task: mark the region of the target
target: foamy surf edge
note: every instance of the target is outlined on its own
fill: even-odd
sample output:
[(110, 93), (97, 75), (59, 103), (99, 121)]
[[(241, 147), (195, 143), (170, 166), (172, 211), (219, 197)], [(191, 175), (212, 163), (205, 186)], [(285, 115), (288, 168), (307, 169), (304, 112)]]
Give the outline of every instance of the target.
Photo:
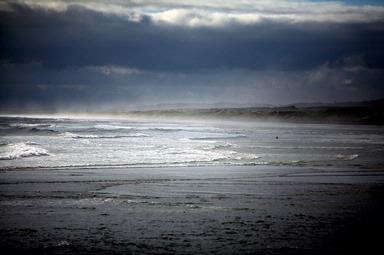
[(46, 149), (39, 147), (34, 143), (26, 143), (20, 142), (18, 143), (12, 143), (5, 145), (5, 151), (0, 154), (0, 160), (12, 160), (26, 157), (41, 156), (49, 156), (50, 154)]
[(125, 135), (100, 135), (84, 134), (80, 134), (69, 132), (64, 132), (66, 133), (62, 133), (59, 135), (66, 138), (81, 139), (101, 139), (106, 138), (110, 139), (117, 138), (128, 138), (133, 137), (131, 138), (138, 137), (149, 137), (149, 135), (141, 133), (133, 133)]
[(337, 156), (336, 154), (336, 158), (340, 160), (353, 160), (359, 157), (359, 155), (357, 154), (346, 155), (342, 154), (338, 154)]

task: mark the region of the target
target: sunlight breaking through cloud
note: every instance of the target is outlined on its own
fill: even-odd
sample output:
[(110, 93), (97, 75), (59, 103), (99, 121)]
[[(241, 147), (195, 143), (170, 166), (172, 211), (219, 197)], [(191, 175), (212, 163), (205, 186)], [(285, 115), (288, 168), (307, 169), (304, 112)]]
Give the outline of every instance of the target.
[(326, 1), (322, 2), (300, 1), (233, 1), (187, 1), (182, 4), (178, 1), (60, 1), (52, 1), (11, 0), (3, 2), (0, 8), (3, 9), (12, 10), (15, 4), (19, 4), (27, 6), (33, 9), (42, 9), (48, 11), (64, 12), (72, 8), (82, 8), (107, 15), (116, 16), (130, 21), (139, 22), (147, 18), (156, 24), (163, 25), (171, 25), (193, 27), (221, 27), (230, 24), (254, 24), (262, 22), (292, 23), (311, 22), (324, 22), (337, 23), (360, 22), (364, 23), (382, 21), (384, 16), (384, 7), (380, 6), (363, 5), (363, 6), (350, 5), (340, 2)]

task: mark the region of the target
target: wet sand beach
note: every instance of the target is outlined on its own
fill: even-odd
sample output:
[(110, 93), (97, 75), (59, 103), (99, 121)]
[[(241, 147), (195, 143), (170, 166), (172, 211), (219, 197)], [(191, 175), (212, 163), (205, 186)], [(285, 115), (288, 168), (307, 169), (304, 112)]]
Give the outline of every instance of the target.
[(380, 236), (375, 233), (383, 227), (384, 172), (380, 170), (255, 166), (229, 167), (124, 168), (90, 169), (46, 169), (0, 171), (0, 249), (10, 254), (17, 251), (26, 254), (238, 254), (349, 254), (354, 251), (369, 252), (380, 246)]

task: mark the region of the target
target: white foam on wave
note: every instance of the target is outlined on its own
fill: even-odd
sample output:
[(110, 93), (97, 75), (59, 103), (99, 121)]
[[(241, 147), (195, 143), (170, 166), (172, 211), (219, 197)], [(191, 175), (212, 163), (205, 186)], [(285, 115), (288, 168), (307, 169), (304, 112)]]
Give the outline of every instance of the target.
[[(122, 137), (149, 137), (149, 135), (142, 133), (132, 133), (132, 134), (121, 136)], [(117, 137), (119, 136), (114, 136)]]
[(202, 147), (202, 149), (207, 150), (223, 149), (230, 148), (235, 148), (239, 147), (235, 144), (227, 142), (209, 141), (204, 141), (202, 140), (204, 147)]
[(94, 135), (82, 135), (69, 132), (66, 132), (59, 135), (65, 137), (70, 138), (97, 138), (100, 136)]
[(254, 154), (248, 153), (241, 153), (233, 159), (238, 160), (252, 160), (259, 159), (262, 157)]
[(101, 135), (83, 134), (78, 134), (70, 132), (67, 132), (60, 134), (60, 136), (68, 138), (83, 138), (87, 139), (108, 138), (116, 138), (133, 137), (148, 137), (148, 135), (141, 133), (134, 133), (126, 135)]
[(135, 129), (134, 127), (130, 126), (113, 125), (105, 124), (100, 124), (93, 126), (98, 129), (111, 130), (123, 129), (127, 129), (132, 130), (130, 129)]
[[(259, 160), (257, 161), (245, 161), (245, 162), (241, 164), (236, 164), (239, 165), (261, 165), (278, 166), (300, 166), (306, 164), (306, 162), (304, 161), (299, 160), (281, 161), (267, 161)], [(258, 159), (262, 157), (257, 157), (254, 159)]]
[(24, 127), (28, 128), (35, 127), (51, 127), (53, 126), (49, 124), (45, 124), (29, 123), (14, 123), (10, 124), (10, 126), (15, 127)]
[(146, 131), (144, 130), (155, 131), (180, 131), (184, 129), (181, 127), (153, 127), (131, 126), (116, 125), (106, 124), (99, 124), (94, 126), (94, 128), (98, 129), (109, 130), (111, 131), (116, 130), (141, 130)]
[(214, 133), (210, 134), (204, 135), (201, 136), (189, 138), (192, 140), (202, 140), (223, 139), (238, 138), (242, 138), (247, 137), (247, 136), (243, 134), (239, 134), (223, 133)]
[(50, 155), (47, 150), (31, 144), (34, 144), (32, 143), (12, 143), (5, 146), (5, 151), (0, 152), (0, 160), (11, 160), (20, 158), (24, 157), (41, 156), (46, 156)]
[(354, 154), (348, 155), (347, 155), (340, 154), (336, 155), (336, 158), (340, 160), (353, 160), (359, 157), (359, 155), (358, 154)]
[(121, 129), (130, 130), (139, 130), (160, 131), (176, 131), (197, 132), (216, 132), (221, 130), (218, 128), (211, 127), (179, 126), (170, 125), (160, 126), (151, 126), (153, 125), (145, 126), (130, 126), (111, 124), (98, 124), (93, 127), (97, 129), (112, 130), (117, 130)]

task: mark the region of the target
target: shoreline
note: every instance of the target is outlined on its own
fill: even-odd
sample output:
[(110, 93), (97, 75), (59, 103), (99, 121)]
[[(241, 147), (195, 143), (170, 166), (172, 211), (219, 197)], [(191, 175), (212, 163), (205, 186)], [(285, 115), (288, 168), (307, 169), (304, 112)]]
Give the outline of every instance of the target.
[(245, 167), (224, 167), (152, 168), (57, 170), (13, 171), (1, 172), (0, 195), (0, 247), (10, 252), (41, 254), (88, 254), (141, 253), (148, 254), (171, 253), (189, 254), (200, 253), (205, 254), (216, 253), (220, 254), (249, 253), (272, 254), (298, 254), (347, 253), (356, 249), (370, 250), (379, 245), (371, 227), (375, 229), (384, 225), (380, 215), (383, 211), (384, 173), (380, 168), (374, 171), (339, 169), (334, 172), (330, 169), (255, 166)]
[(148, 121), (191, 122), (199, 122), (203, 121), (207, 122), (224, 124), (237, 122), (252, 123), (276, 123), (320, 125), (322, 124), (333, 125), (348, 125), (375, 126), (380, 127), (384, 125), (382, 119), (384, 112), (383, 105), (347, 106), (319, 106), (307, 107), (290, 105), (285, 107), (247, 107), (233, 108), (229, 107), (219, 108), (181, 108), (154, 110), (140, 110), (108, 112), (46, 112), (26, 113), (22, 114), (16, 113), (0, 113), (0, 118), (41, 119), (65, 119), (120, 120), (143, 121)]
[[(374, 165), (356, 165), (342, 166), (332, 165), (334, 166), (326, 165), (307, 165), (304, 163), (299, 162), (288, 164), (289, 163), (273, 164), (274, 163), (267, 164), (263, 163), (257, 164), (245, 164), (241, 163), (237, 164), (230, 163), (216, 164), (180, 165), (179, 163), (166, 165), (152, 164), (154, 165), (146, 164), (131, 164), (101, 165), (91, 165), (47, 166), (22, 167), (18, 166), (0, 168), (0, 173), (4, 172), (21, 171), (57, 171), (84, 170), (122, 170), (120, 169), (128, 170), (151, 169), (171, 169), (180, 168), (191, 169), (195, 168), (199, 169), (206, 168), (239, 168), (237, 169), (246, 168), (253, 168), (257, 169), (261, 168), (276, 169), (274, 168), (283, 169), (314, 169), (324, 171), (332, 171), (330, 172), (339, 171), (369, 171), (373, 172), (378, 171), (384, 171), (384, 167), (382, 164)], [(332, 160), (337, 162), (339, 160)]]

